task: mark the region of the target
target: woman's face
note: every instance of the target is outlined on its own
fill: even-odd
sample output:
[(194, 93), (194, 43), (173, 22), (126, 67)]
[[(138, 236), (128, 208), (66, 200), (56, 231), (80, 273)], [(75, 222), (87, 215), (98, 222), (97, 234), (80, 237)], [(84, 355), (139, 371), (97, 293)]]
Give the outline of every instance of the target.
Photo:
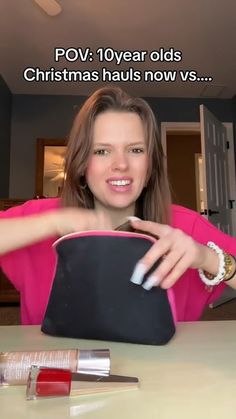
[(89, 159), (86, 174), (87, 183), (94, 196), (95, 202), (95, 207), (103, 207), (113, 209), (126, 209), (133, 208), (145, 185), (147, 180), (148, 161), (147, 148), (144, 130), (142, 122), (138, 114), (130, 112), (123, 112), (109, 111), (99, 114), (96, 118), (94, 123), (93, 138), (93, 148), (92, 153)]

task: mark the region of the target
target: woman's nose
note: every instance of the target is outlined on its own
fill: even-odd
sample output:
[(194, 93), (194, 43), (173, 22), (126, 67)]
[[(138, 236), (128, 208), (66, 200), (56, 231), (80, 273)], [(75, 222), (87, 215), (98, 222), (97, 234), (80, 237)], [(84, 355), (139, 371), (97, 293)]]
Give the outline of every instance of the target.
[(112, 165), (113, 170), (126, 170), (128, 167), (128, 156), (124, 153), (116, 153), (118, 154), (114, 155)]

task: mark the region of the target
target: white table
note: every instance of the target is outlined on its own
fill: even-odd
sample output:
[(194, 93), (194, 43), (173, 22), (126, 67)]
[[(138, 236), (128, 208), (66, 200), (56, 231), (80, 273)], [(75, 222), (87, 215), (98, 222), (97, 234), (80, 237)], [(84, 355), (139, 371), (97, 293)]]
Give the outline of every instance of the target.
[(57, 338), (47, 336), (42, 334), (39, 327), (31, 326), (0, 326), (0, 351), (22, 350), (57, 349), (78, 347), (82, 349), (95, 348), (110, 348), (111, 352), (112, 373), (116, 374), (136, 376), (140, 378), (140, 389), (99, 395), (25, 401), (25, 386), (14, 386), (0, 389), (0, 419), (7, 419), (65, 418), (122, 419), (156, 419), (209, 419), (236, 419), (236, 321), (214, 322), (183, 323), (178, 325), (177, 333), (170, 343), (165, 346), (150, 346)]

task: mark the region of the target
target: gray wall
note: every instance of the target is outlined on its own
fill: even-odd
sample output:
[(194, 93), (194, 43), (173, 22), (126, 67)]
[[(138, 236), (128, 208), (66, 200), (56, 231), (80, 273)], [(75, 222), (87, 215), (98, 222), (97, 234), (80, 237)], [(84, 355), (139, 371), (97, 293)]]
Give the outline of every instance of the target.
[[(11, 149), (10, 192), (10, 197), (14, 198), (32, 198), (35, 193), (35, 166), (36, 138), (64, 138), (68, 135), (74, 115), (85, 99), (84, 97), (68, 96), (13, 95)], [(234, 102), (231, 100), (217, 100), (209, 99), (205, 100), (197, 99), (159, 98), (146, 98), (152, 107), (159, 121), (172, 122), (199, 122), (199, 106), (202, 102), (214, 113), (219, 120), (226, 122), (233, 122), (235, 114), (234, 109)]]
[(204, 104), (221, 122), (233, 122), (233, 99), (211, 99), (177, 98), (146, 98), (146, 99), (152, 107), (156, 115), (158, 120), (162, 122), (199, 122), (200, 116), (199, 105)]
[(35, 172), (36, 150), (36, 144), (37, 138), (50, 139), (62, 139), (67, 137), (76, 111), (84, 99), (84, 97), (66, 96), (13, 95), (12, 120), (11, 151), (10, 188), (10, 194), (11, 198), (33, 198), (35, 194)]
[(11, 130), (11, 113), (12, 95), (8, 87), (3, 79), (0, 74), (0, 166), (1, 170), (0, 183), (0, 198), (7, 198), (9, 195), (9, 184), (10, 162), (10, 146)]

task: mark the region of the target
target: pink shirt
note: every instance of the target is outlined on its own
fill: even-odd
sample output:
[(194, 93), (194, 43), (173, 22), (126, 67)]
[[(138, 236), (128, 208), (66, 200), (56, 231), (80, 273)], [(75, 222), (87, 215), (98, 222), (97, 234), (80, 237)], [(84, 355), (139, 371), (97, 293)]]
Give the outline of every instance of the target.
[[(2, 269), (21, 295), (21, 318), (22, 324), (41, 324), (43, 319), (55, 271), (56, 255), (52, 245), (58, 237), (51, 237), (51, 238), (6, 254), (0, 257), (0, 265)], [(176, 283), (172, 288), (175, 305), (176, 315), (178, 321), (193, 321), (199, 319), (205, 306), (209, 304), (219, 297), (226, 285), (222, 284), (214, 287), (207, 287), (201, 281), (197, 270), (188, 269)], [(227, 252), (236, 255), (236, 239), (226, 235), (217, 229), (198, 213), (180, 206), (172, 205), (172, 226), (180, 229), (191, 236), (200, 243), (205, 244), (210, 240), (216, 243)], [(58, 208), (60, 204), (59, 199), (43, 199), (29, 201), (22, 205), (0, 213), (0, 218), (9, 218), (18, 217), (41, 213), (50, 210)]]

